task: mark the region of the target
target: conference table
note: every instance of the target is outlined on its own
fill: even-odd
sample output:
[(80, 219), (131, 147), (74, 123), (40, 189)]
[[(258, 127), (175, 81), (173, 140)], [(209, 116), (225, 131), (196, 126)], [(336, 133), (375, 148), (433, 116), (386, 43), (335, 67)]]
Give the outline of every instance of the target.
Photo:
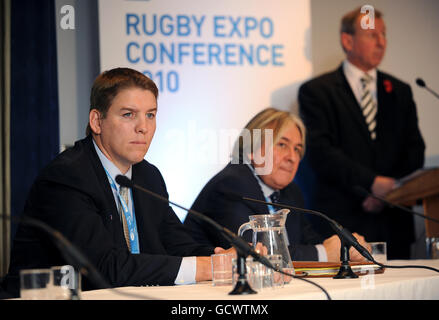
[[(384, 273), (363, 275), (355, 279), (311, 278), (307, 278), (323, 287), (333, 300), (439, 300), (439, 273), (431, 270), (414, 268), (404, 269), (387, 268)], [(153, 300), (233, 300), (239, 304), (239, 300), (323, 300), (328, 298), (318, 287), (298, 279), (294, 279), (280, 288), (271, 288), (262, 290), (256, 294), (248, 295), (229, 295), (228, 293), (233, 289), (232, 285), (220, 286), (214, 286), (208, 281), (192, 285), (135, 287), (128, 287), (87, 291), (82, 292), (82, 300), (134, 300), (138, 299)], [(414, 265), (423, 265), (439, 269), (439, 260), (391, 260), (386, 263), (393, 266)]]

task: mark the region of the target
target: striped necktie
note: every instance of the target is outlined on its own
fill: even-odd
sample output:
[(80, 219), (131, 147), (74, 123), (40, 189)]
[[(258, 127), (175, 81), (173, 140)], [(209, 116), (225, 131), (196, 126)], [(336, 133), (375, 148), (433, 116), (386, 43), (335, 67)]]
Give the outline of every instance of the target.
[(362, 86), (363, 92), (362, 90), (362, 95), (360, 103), (363, 115), (370, 134), (371, 139), (374, 140), (376, 139), (376, 120), (377, 106), (372, 96), (369, 86), (373, 78), (366, 73), (361, 79)]
[[(120, 205), (119, 208), (119, 213), (122, 219), (123, 227), (124, 234), (128, 249), (131, 251), (131, 246), (129, 237), (129, 233), (125, 214), (122, 205)], [(129, 207), (129, 192), (128, 188), (124, 187), (120, 187), (120, 191), (119, 192), (121, 196), (125, 202), (128, 207)]]

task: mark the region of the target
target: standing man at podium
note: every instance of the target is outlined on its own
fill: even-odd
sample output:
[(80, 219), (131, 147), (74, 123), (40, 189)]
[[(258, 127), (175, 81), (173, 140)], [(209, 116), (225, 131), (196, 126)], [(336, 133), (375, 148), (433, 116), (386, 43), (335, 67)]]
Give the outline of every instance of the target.
[(377, 69), (384, 56), (387, 44), (385, 23), (379, 11), (361, 13), (360, 7), (346, 14), (341, 21), (340, 39), (346, 58), (336, 70), (322, 75), (302, 85), (299, 91), (299, 102), (301, 114), (309, 131), (308, 151), (299, 174), (299, 183), (307, 194), (308, 205), (312, 208), (326, 213), (352, 231), (364, 235), (367, 241), (387, 241), (389, 259), (410, 259), (410, 246), (414, 239), (414, 225), (412, 216), (400, 211), (384, 208), (382, 203), (370, 196), (365, 198), (354, 194), (355, 187), (360, 186), (376, 196), (384, 197), (395, 187), (395, 180), (404, 176), (423, 166), (425, 145), (418, 126), (417, 113), (410, 86), (394, 77)]

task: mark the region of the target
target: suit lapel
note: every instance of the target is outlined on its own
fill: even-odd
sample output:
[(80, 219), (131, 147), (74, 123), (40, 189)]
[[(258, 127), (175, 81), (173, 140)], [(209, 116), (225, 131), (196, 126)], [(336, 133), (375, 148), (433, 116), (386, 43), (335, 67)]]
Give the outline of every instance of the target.
[(119, 214), (112, 190), (103, 166), (95, 150), (91, 136), (85, 139), (85, 146), (88, 150), (89, 157), (99, 182), (102, 191), (103, 189), (104, 202), (103, 204), (106, 209), (101, 214), (105, 215), (104, 219), (107, 220), (107, 217), (110, 217), (111, 226), (113, 234), (113, 238), (117, 244), (122, 239), (125, 244), (125, 239), (123, 233), (122, 222), (121, 224)]
[[(393, 121), (394, 113), (398, 111), (392, 108), (395, 105), (394, 100), (394, 96), (392, 93), (392, 85), (389, 79), (386, 79), (384, 74), (378, 70), (377, 77), (377, 94), (378, 98), (377, 127), (377, 133), (378, 141), (382, 141), (385, 140), (385, 136), (389, 133), (389, 126)], [(383, 125), (385, 122), (387, 130)]]
[[(303, 231), (301, 229), (303, 226), (302, 222), (302, 218), (303, 212), (296, 212), (290, 209), (290, 211), (285, 222), (285, 226), (290, 244), (296, 242), (300, 242), (301, 236)], [(297, 195), (293, 193), (290, 185), (285, 188), (281, 191), (280, 203), (296, 207), (302, 207), (302, 205), (296, 202)]]
[[(143, 231), (148, 229), (148, 227), (144, 220), (145, 216), (144, 215), (150, 212), (152, 197), (136, 189), (132, 189), (133, 201), (133, 206), (135, 211), (135, 215), (137, 224), (137, 229)], [(134, 184), (140, 185), (148, 189), (151, 189), (139, 180), (142, 175), (139, 171), (140, 167), (136, 165), (132, 165), (132, 180)], [(142, 249), (144, 241), (148, 240), (144, 238), (147, 236), (146, 232), (139, 232), (138, 233), (140, 249)]]
[[(246, 165), (242, 165), (230, 164), (236, 168), (240, 172), (237, 172), (237, 176), (243, 176), (248, 183), (246, 186), (246, 190), (240, 191), (242, 192), (241, 196), (255, 199), (263, 201), (266, 201), (260, 186), (257, 179), (254, 175), (250, 168)], [(247, 201), (242, 200), (244, 204), (251, 209), (254, 214), (269, 214), (268, 208), (265, 204)]]
[(340, 66), (336, 72), (336, 81), (337, 93), (342, 101), (342, 105), (346, 107), (347, 110), (351, 115), (354, 120), (355, 124), (359, 129), (366, 141), (372, 146), (372, 141), (370, 137), (370, 134), (363, 115), (361, 111), (361, 107), (357, 101), (353, 92), (344, 74), (342, 66)]
[(101, 187), (104, 192), (105, 202), (109, 210), (111, 210), (110, 214), (112, 215), (113, 219), (117, 218), (118, 221), (118, 215), (119, 215), (111, 187), (104, 169), (94, 147), (91, 137), (86, 142), (86, 146), (89, 150), (88, 149), (90, 156), (90, 160), (94, 169), (99, 182)]

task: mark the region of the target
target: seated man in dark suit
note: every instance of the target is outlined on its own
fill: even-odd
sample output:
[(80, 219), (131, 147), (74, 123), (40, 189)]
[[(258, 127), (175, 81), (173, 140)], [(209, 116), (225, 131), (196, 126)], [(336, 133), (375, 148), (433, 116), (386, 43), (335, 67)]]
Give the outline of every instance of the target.
[(369, 17), (358, 8), (346, 14), (341, 20), (340, 41), (347, 58), (336, 70), (319, 76), (303, 84), (299, 90), (299, 99), (300, 111), (308, 130), (308, 149), (303, 166), (299, 172), (297, 181), (307, 197), (307, 207), (324, 212), (350, 230), (360, 233), (370, 241), (387, 241), (387, 254), (389, 259), (410, 259), (410, 245), (414, 239), (414, 221), (412, 216), (394, 209), (384, 208), (382, 203), (372, 197), (356, 196), (354, 192), (358, 186), (379, 197), (384, 197), (396, 186), (396, 180), (423, 166), (425, 145), (418, 124), (417, 113), (410, 86), (392, 76), (377, 69), (384, 56), (387, 42), (385, 25), (382, 15), (378, 10), (374, 10), (374, 25), (368, 25)]
[[(59, 231), (85, 254), (112, 287), (131, 286), (184, 284), (211, 279), (210, 255), (223, 249), (198, 244), (189, 236), (184, 227), (169, 205), (138, 191), (120, 187), (114, 180), (119, 173), (125, 175), (135, 183), (168, 198), (164, 180), (158, 169), (144, 159), (156, 129), (157, 98), (158, 90), (154, 82), (139, 72), (125, 68), (116, 68), (103, 73), (96, 78), (91, 92), (89, 120), (86, 138), (76, 142), (74, 146), (60, 154), (42, 171), (32, 187), (23, 214), (42, 221)], [(39, 230), (23, 224), (18, 228), (13, 245), (10, 269), (4, 285), (14, 296), (18, 296), (18, 274), (21, 269), (41, 268), (67, 264), (60, 253), (48, 237)], [(82, 289), (92, 289), (91, 283), (85, 282)]]
[[(298, 207), (304, 207), (304, 202), (300, 189), (293, 181), (301, 159), (305, 151), (305, 128), (300, 118), (287, 112), (269, 108), (259, 113), (248, 123), (235, 144), (232, 161), (206, 184), (192, 206), (192, 209), (202, 212), (233, 232), (237, 232), (241, 224), (249, 221), (249, 215), (274, 213), (273, 208), (263, 204), (233, 200), (227, 197), (227, 192), (264, 201), (270, 202), (273, 194), (278, 196), (278, 202)], [(290, 213), (286, 221), (286, 229), (290, 246), (290, 253), (293, 260), (339, 261), (340, 245), (338, 236), (332, 236), (319, 244), (322, 239), (314, 232), (304, 216), (299, 213)], [(201, 243), (212, 246), (229, 247), (228, 243), (209, 226), (188, 215), (184, 222), (194, 239)], [(363, 260), (358, 251), (350, 250), (352, 260)], [(272, 144), (264, 138), (268, 132), (272, 132)], [(251, 143), (244, 143), (240, 142), (242, 137), (248, 137)], [(364, 237), (356, 235), (360, 242), (365, 244)], [(255, 134), (258, 130), (262, 133), (259, 138)]]

